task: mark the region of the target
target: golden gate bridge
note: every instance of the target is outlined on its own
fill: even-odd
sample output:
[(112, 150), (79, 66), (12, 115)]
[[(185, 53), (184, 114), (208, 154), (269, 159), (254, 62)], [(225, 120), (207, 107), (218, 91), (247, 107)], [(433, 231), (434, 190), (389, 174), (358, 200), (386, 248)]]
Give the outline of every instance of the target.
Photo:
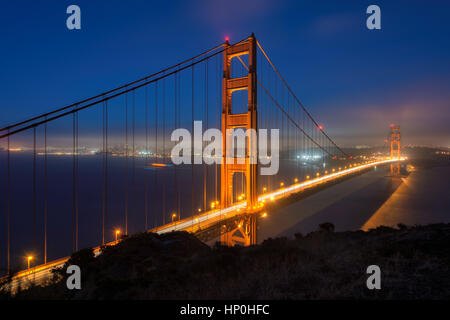
[[(196, 56), (153, 74), (92, 97), (1, 128), (0, 133), (3, 148), (2, 167), (2, 211), (5, 224), (1, 233), (4, 252), (5, 273), (10, 275), (26, 262), (28, 268), (13, 275), (16, 280), (33, 275), (34, 279), (44, 278), (53, 267), (63, 265), (69, 254), (85, 247), (96, 247), (95, 253), (101, 252), (101, 246), (114, 244), (128, 234), (145, 231), (162, 233), (178, 230), (192, 232), (203, 240), (218, 240), (227, 245), (251, 245), (257, 242), (257, 221), (267, 215), (267, 204), (361, 172), (371, 167), (390, 164), (393, 175), (399, 175), (400, 149), (400, 127), (391, 127), (391, 154), (356, 160), (336, 144), (299, 100), (270, 59), (268, 54), (253, 35), (233, 44), (227, 41)], [(279, 172), (274, 175), (261, 175), (258, 170), (262, 165), (250, 161), (251, 136), (247, 137), (242, 163), (227, 162), (227, 146), (230, 142), (223, 137), (223, 163), (172, 165), (170, 153), (176, 143), (171, 138), (171, 132), (178, 128), (187, 128), (194, 132), (194, 121), (202, 121), (204, 129), (215, 128), (223, 130), (252, 129), (279, 129)], [(269, 148), (267, 158), (274, 157), (274, 151)]]

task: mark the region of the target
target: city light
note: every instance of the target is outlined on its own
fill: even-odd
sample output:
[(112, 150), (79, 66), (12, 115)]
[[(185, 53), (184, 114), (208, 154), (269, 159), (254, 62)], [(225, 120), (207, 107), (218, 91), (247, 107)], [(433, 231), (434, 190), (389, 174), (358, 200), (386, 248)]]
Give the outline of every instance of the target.
[(118, 237), (121, 233), (121, 230), (120, 229), (116, 229), (115, 234), (115, 240), (117, 243)]
[(177, 214), (175, 212), (171, 214), (173, 215), (171, 216), (172, 218), (172, 224), (177, 216)]

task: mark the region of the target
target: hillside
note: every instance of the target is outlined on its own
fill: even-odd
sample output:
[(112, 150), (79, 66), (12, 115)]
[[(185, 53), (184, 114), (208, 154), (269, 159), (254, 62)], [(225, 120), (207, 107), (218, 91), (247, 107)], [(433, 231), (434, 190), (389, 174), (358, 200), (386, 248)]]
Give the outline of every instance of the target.
[[(33, 287), (16, 295), (13, 299), (345, 299), (349, 298), (364, 299), (433, 299), (450, 297), (450, 223), (424, 226), (407, 227), (400, 225), (398, 229), (382, 227), (368, 231), (332, 232), (332, 226), (322, 226), (320, 230), (304, 236), (298, 234), (295, 239), (278, 238), (266, 240), (263, 244), (250, 247), (209, 247), (185, 232), (176, 232), (164, 235), (144, 233), (125, 239), (116, 246), (106, 248), (97, 259), (89, 248), (73, 255), (70, 262), (79, 265), (82, 271), (82, 289), (69, 291), (65, 288), (64, 272), (55, 272), (55, 279), (45, 287)], [(381, 269), (381, 290), (368, 290), (366, 286), (366, 267), (373, 264), (379, 265)], [(2, 298), (11, 298), (4, 292)]]

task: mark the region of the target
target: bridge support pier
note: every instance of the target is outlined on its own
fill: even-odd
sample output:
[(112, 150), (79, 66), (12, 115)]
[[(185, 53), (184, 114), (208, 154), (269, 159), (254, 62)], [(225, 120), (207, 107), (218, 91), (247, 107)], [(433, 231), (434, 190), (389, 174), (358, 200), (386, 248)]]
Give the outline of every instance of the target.
[(256, 215), (252, 214), (243, 217), (235, 222), (234, 228), (226, 232), (221, 234), (221, 242), (223, 245), (230, 246), (240, 245), (241, 246), (248, 246), (256, 244)]

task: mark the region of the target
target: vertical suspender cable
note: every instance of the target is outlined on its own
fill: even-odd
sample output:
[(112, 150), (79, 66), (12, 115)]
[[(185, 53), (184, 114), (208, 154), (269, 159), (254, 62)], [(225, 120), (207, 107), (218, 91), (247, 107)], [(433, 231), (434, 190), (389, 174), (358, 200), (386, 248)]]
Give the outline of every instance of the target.
[(73, 218), (72, 224), (73, 222), (72, 231), (72, 240), (73, 244), (72, 251), (75, 252), (76, 250), (76, 175), (76, 161), (75, 157), (76, 147), (75, 148), (76, 142), (75, 143), (76, 137), (76, 113), (72, 113), (73, 119), (73, 137), (72, 156), (72, 160), (73, 164), (72, 169), (72, 210), (73, 215), (72, 220)]
[(36, 127), (34, 127), (33, 130), (33, 244), (34, 250), (36, 253), (37, 247), (37, 196), (36, 175)]
[[(177, 72), (174, 76), (174, 114), (175, 116), (174, 129), (178, 129), (178, 116), (179, 118), (178, 109), (178, 96), (177, 98), (178, 90), (178, 74)], [(179, 191), (178, 170), (177, 166), (175, 166), (174, 183), (174, 185), (176, 189), (176, 216), (179, 220), (180, 218), (180, 204)]]
[(44, 128), (44, 264), (47, 263), (47, 219), (48, 207), (47, 196), (48, 198), (47, 189), (47, 137), (47, 123), (45, 123)]
[[(208, 58), (205, 62), (205, 107), (204, 105), (205, 111), (206, 123), (206, 127), (204, 130), (208, 130)], [(203, 205), (205, 212), (207, 209), (207, 185), (206, 187), (207, 181), (207, 171), (206, 164), (202, 159), (203, 167)]]
[[(11, 215), (11, 179), (10, 156), (10, 137), (8, 134), (7, 141), (7, 195), (7, 270), (9, 276), (11, 269)], [(9, 130), (8, 128), (8, 132), (9, 134)]]
[[(181, 111), (180, 113), (181, 107), (181, 77), (179, 73), (177, 73), (178, 78), (177, 91), (177, 108), (178, 120), (177, 127), (180, 128), (181, 126)], [(182, 213), (181, 199), (180, 184), (180, 179), (178, 175), (176, 184), (177, 186), (177, 208), (178, 219), (181, 219)]]
[(104, 177), (105, 181), (105, 193), (104, 191), (105, 197), (105, 212), (104, 210), (105, 216), (105, 224), (108, 218), (108, 168), (108, 118), (108, 100), (106, 100), (105, 103), (105, 154), (105, 162), (104, 169), (105, 173)]
[[(191, 69), (191, 78), (192, 76), (191, 83), (191, 100), (192, 98), (191, 111), (192, 122), (191, 129), (191, 146), (194, 146), (194, 66), (192, 66)], [(192, 216), (194, 216), (195, 212), (194, 213), (195, 208), (194, 203), (194, 155), (195, 149), (194, 152), (190, 151), (192, 152), (191, 159), (191, 187), (192, 207)]]
[(78, 251), (78, 113), (74, 111), (73, 116), (73, 251)]
[(105, 243), (105, 225), (106, 205), (106, 196), (105, 175), (106, 177), (105, 158), (106, 147), (105, 138), (106, 137), (105, 130), (105, 105), (103, 102), (102, 107), (102, 216), (101, 220), (102, 232), (102, 245), (106, 244)]
[(125, 184), (125, 235), (129, 234), (128, 233), (128, 219), (129, 197), (129, 183), (128, 179), (129, 171), (128, 146), (128, 94), (126, 94), (125, 99), (125, 153), (126, 163)]
[(132, 187), (131, 208), (131, 216), (134, 217), (136, 208), (135, 207), (136, 203), (135, 198), (135, 191), (136, 193), (135, 186), (136, 188), (135, 179), (135, 92), (133, 89), (132, 102)]
[[(146, 144), (146, 148), (145, 146), (146, 153), (145, 157), (147, 163), (146, 164), (147, 166), (149, 158), (148, 137), (148, 88), (149, 87), (145, 86), (145, 131), (146, 139), (145, 137)], [(149, 194), (148, 187), (149, 189), (148, 182), (148, 175), (146, 172), (145, 177), (145, 230), (148, 230), (148, 215), (149, 207), (148, 194)]]
[[(216, 70), (215, 89), (215, 101), (216, 105), (215, 110), (215, 126), (217, 130), (218, 128), (218, 116), (219, 112), (218, 107), (218, 56), (216, 56), (215, 59)], [(215, 199), (217, 202), (218, 196), (218, 183), (217, 160), (218, 162), (217, 154), (215, 154), (215, 158), (216, 156), (214, 167), (215, 165), (215, 179), (214, 177), (215, 183)]]
[[(166, 163), (165, 145), (166, 123), (165, 125), (166, 101), (166, 79), (164, 79), (163, 82), (163, 90), (162, 115), (163, 119), (162, 138), (163, 149), (162, 154), (162, 163)], [(162, 201), (163, 206), (162, 210), (163, 218), (163, 225), (165, 225), (166, 211), (166, 181), (167, 173), (164, 169), (162, 172), (163, 177), (162, 181), (163, 187), (162, 185), (163, 192)]]
[[(158, 82), (156, 82), (155, 85), (155, 151), (154, 158), (155, 163), (157, 161), (158, 153), (158, 96), (157, 98), (158, 90)], [(155, 170), (154, 181), (154, 193), (158, 200), (158, 196), (157, 192), (158, 188), (158, 170)], [(157, 225), (157, 210), (155, 210), (154, 217), (154, 227), (158, 226)]]

